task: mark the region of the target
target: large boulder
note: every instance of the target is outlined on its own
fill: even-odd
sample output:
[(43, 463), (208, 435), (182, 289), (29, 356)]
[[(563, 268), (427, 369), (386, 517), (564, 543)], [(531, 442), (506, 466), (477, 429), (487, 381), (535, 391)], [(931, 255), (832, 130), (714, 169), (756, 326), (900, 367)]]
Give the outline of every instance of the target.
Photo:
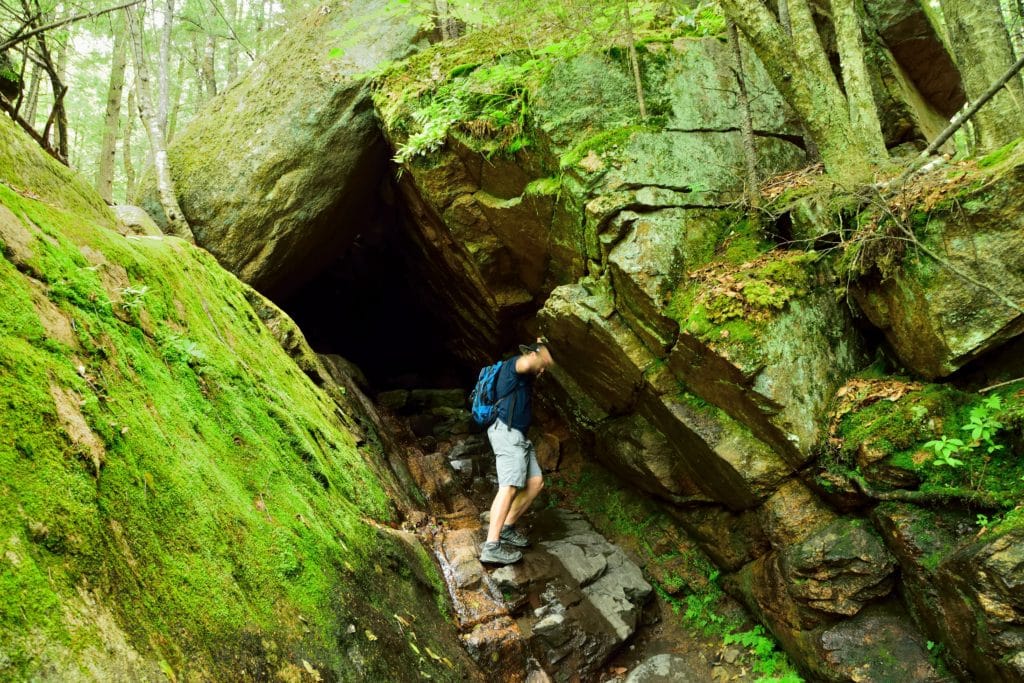
[[(392, 482), (353, 418), (363, 409), (330, 382), (292, 323), (202, 250), (175, 237), (122, 235), (98, 194), (35, 146), (7, 117), (0, 117), (0, 166), (6, 170), (0, 189), (0, 480), (0, 680), (396, 680), (415, 669), (437, 678), (460, 679), (476, 669), (460, 649), (456, 631), (438, 608), (447, 596), (441, 575), (417, 539), (372, 521), (398, 521)], [(419, 645), (447, 655), (449, 663), (419, 660), (396, 614), (414, 626)]]
[[(212, 100), (175, 139), (168, 152), (179, 203), (198, 243), (216, 256), (220, 263), (259, 290), (274, 296), (286, 294), (311, 277), (340, 252), (372, 217), (375, 197), (383, 179), (388, 152), (378, 130), (365, 74), (381, 63), (409, 53), (417, 32), (406, 20), (384, 13), (385, 1), (357, 3), (334, 1), (316, 9), (299, 25), (289, 30), (275, 47), (221, 95)], [(163, 216), (152, 180), (139, 191), (145, 208), (160, 222)], [(332, 56), (332, 49), (349, 42), (342, 57)], [(358, 41), (347, 38), (358, 30)]]
[[(581, 284), (559, 287), (552, 293), (539, 317), (553, 348), (558, 349), (561, 378), (568, 376), (597, 406), (604, 417), (636, 413), (663, 435), (671, 456), (663, 449), (636, 451), (635, 440), (614, 437), (606, 442), (599, 453), (618, 470), (645, 488), (658, 487), (665, 496), (699, 492), (705, 500), (719, 501), (734, 509), (750, 507), (768, 494), (791, 470), (771, 448), (756, 438), (747, 428), (720, 409), (685, 391), (665, 370), (665, 363), (658, 360), (617, 314), (605, 281), (584, 280)], [(649, 472), (659, 472), (658, 482), (643, 482)], [(617, 429), (610, 425), (597, 430), (599, 435), (608, 435), (606, 429)]]
[(864, 520), (837, 519), (810, 532), (794, 536), (796, 522), (788, 534), (772, 533), (776, 543), (790, 538), (790, 544), (766, 554), (727, 578), (726, 587), (745, 602), (769, 627), (800, 667), (820, 681), (942, 680), (927, 652), (925, 640), (899, 602), (891, 599), (879, 600), (892, 591), (896, 561)]
[(514, 606), (513, 610), (535, 656), (560, 682), (593, 675), (616, 649), (631, 638), (639, 625), (642, 609), (653, 591), (640, 569), (625, 553), (598, 534), (581, 515), (553, 509), (535, 516), (533, 524), (541, 530), (537, 549), (526, 552), (522, 563), (501, 568), (493, 572), (492, 578)]
[(864, 313), (882, 330), (905, 367), (930, 380), (947, 376), (973, 360), (1024, 332), (1024, 231), (1020, 230), (1024, 196), (1018, 189), (1024, 178), (1024, 167), (1017, 166), (985, 187), (956, 191), (928, 214), (919, 210), (913, 217), (924, 249), (908, 251), (900, 265), (882, 277), (862, 279), (852, 291)]
[(904, 589), (913, 614), (929, 637), (949, 647), (950, 662), (962, 677), (990, 681), (1019, 681), (1024, 675), (1024, 604), (1020, 577), (1024, 574), (1024, 533), (1018, 528), (994, 533), (972, 533), (975, 526), (965, 513), (926, 510), (909, 504), (885, 503), (872, 514), (900, 563), (904, 576)]
[[(587, 273), (588, 261), (603, 263), (637, 211), (666, 226), (674, 224), (686, 209), (721, 206), (737, 198), (742, 186), (732, 168), (742, 166), (743, 153), (737, 112), (715, 99), (736, 89), (730, 51), (716, 39), (650, 44), (644, 54), (652, 102), (657, 102), (661, 124), (639, 126), (635, 91), (629, 71), (605, 56), (589, 54), (562, 61), (554, 60), (540, 85), (530, 85), (531, 144), (508, 157), (493, 153), (493, 141), (477, 138), (455, 125), (440, 150), (405, 162), (398, 186), (411, 211), (413, 239), (426, 259), (444, 265), (424, 270), (425, 284), (439, 293), (460, 336), (473, 342), (452, 341), (458, 355), (471, 356), (473, 347), (497, 351), (505, 334), (536, 311), (554, 286), (571, 283)], [(423, 104), (423, 85), (432, 88), (472, 71), (480, 58), (470, 38), (464, 44), (443, 54), (426, 51), (410, 62), (408, 68), (386, 78), (375, 96), (387, 138), (394, 149), (402, 149), (418, 126), (412, 115), (415, 107)], [(754, 56), (748, 53), (750, 87), (761, 93), (754, 110), (760, 163), (764, 174), (801, 164), (804, 158), (781, 100)], [(654, 335), (670, 345), (673, 327), (662, 324)], [(713, 157), (714, 163), (692, 164), (692, 158)]]

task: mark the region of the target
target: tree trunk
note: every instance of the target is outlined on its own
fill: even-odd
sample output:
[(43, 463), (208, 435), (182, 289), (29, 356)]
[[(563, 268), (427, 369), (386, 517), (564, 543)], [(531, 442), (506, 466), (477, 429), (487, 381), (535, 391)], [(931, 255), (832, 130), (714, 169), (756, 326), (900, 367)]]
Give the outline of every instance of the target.
[(68, 88), (66, 81), (67, 68), (70, 46), (65, 44), (60, 47), (57, 57), (56, 70), (56, 79), (54, 83), (54, 110), (56, 114), (57, 146), (58, 151), (65, 160), (69, 157), (69, 148), (67, 112), (64, 101)]
[[(1002, 18), (998, 0), (939, 0), (953, 49), (953, 56), (963, 80), (968, 99), (974, 101), (1005, 73), (1014, 62), (1008, 33)], [(975, 115), (974, 120), (978, 150), (984, 152), (997, 148), (1019, 137), (1024, 127), (1024, 86), (1019, 76), (1015, 76), (992, 100)]]
[(112, 61), (107, 98), (103, 133), (96, 177), (96, 187), (101, 197), (112, 204), (114, 170), (116, 158), (116, 149), (127, 54), (127, 44), (124, 23), (115, 17)]
[(778, 15), (779, 21), (784, 30), (787, 35), (792, 35), (792, 26), (789, 11), (788, 0), (778, 0)]
[(1024, 25), (1021, 24), (1024, 19), (1024, 0), (1008, 0), (1002, 4), (1003, 16), (1009, 35), (1015, 59), (1018, 59), (1024, 55)]
[[(60, 74), (65, 70), (67, 49), (63, 47), (55, 62), (46, 42), (45, 35), (40, 33), (36, 37), (41, 60), (41, 67), (46, 71), (50, 81), (53, 98), (53, 102), (49, 116), (43, 130), (42, 137), (56, 154), (58, 158), (66, 164), (68, 156), (67, 125), (66, 113), (63, 102), (67, 89)], [(55, 130), (55, 134), (52, 138), (50, 133)]]
[(634, 77), (635, 86), (640, 115), (642, 121), (646, 121), (647, 117), (643, 86), (641, 77), (639, 61), (636, 49), (630, 9), (629, 0), (624, 0), (623, 4), (625, 16), (626, 36), (631, 64)]
[(152, 150), (158, 195), (167, 220), (168, 232), (195, 241), (192, 233), (178, 204), (172, 181), (164, 136), (153, 107), (148, 66), (145, 59), (141, 31), (141, 22), (129, 8), (125, 13), (129, 35), (132, 45), (133, 63), (135, 67), (135, 81), (139, 110), (146, 128)]
[(180, 109), (182, 97), (185, 90), (184, 86), (185, 82), (184, 77), (186, 60), (183, 55), (179, 57), (176, 82), (177, 84), (176, 94), (174, 99), (174, 103), (169, 116), (168, 127), (166, 138), (168, 145), (174, 137), (178, 115)]
[(134, 123), (137, 112), (135, 104), (135, 98), (134, 85), (128, 89), (127, 104), (127, 110), (125, 119), (124, 136), (122, 147), (123, 159), (123, 167), (126, 183), (125, 199), (127, 204), (134, 201), (136, 177), (132, 157), (132, 136), (134, 132)]
[(25, 89), (25, 77), (27, 66), (30, 62), (28, 52), (28, 42), (24, 42), (22, 46), (21, 54), (22, 60), (18, 81), (18, 92), (16, 100), (13, 107), (14, 113), (18, 114), (24, 101)]
[(864, 143), (867, 151), (880, 161), (888, 156), (868, 73), (865, 63), (861, 23), (853, 0), (830, 0), (850, 119), (854, 131)]
[(39, 67), (33, 60), (29, 74), (29, 90), (24, 102), (24, 112), (23, 119), (34, 127), (37, 113), (39, 94), (39, 87), (41, 76)]
[(836, 177), (855, 183), (870, 181), (873, 170), (869, 155), (854, 133), (849, 119), (847, 105), (827, 61), (805, 0), (795, 0), (790, 6), (793, 29), (792, 40), (785, 32), (775, 17), (762, 2), (749, 0), (721, 0), (721, 6), (742, 31), (764, 65), (773, 83), (804, 123), (808, 133), (817, 145), (827, 171)]
[(744, 195), (748, 206), (751, 210), (748, 214), (753, 221), (758, 222), (760, 217), (757, 210), (760, 205), (756, 150), (750, 105), (745, 79), (742, 56), (742, 49), (736, 25), (731, 19), (728, 23), (729, 38), (733, 48), (736, 65), (735, 69), (738, 88), (737, 99), (740, 107), (741, 129), (746, 171), (746, 176), (744, 184)]
[(232, 83), (238, 78), (238, 72), (239, 42), (235, 33), (238, 25), (240, 13), (238, 4), (236, 0), (228, 0), (227, 4), (228, 20), (232, 34), (234, 38), (228, 41), (226, 58), (227, 76), (227, 83)]
[(158, 83), (157, 116), (160, 127), (166, 138), (169, 108), (169, 72), (171, 37), (174, 8), (174, 0), (166, 0), (159, 44)]
[(203, 57), (200, 43), (202, 36), (198, 33), (193, 33), (191, 41), (192, 53), (192, 58), (190, 62), (193, 67), (197, 93), (198, 93), (197, 104), (204, 104), (210, 97), (206, 91), (206, 84), (203, 76), (202, 65)]
[(266, 17), (265, 0), (256, 0), (254, 14), (255, 23), (254, 34), (254, 46), (256, 54), (261, 54), (264, 49), (263, 40), (265, 31)]
[(215, 37), (211, 34), (207, 34), (204, 50), (202, 64), (202, 76), (207, 96), (207, 100), (217, 95), (217, 87), (215, 67)]

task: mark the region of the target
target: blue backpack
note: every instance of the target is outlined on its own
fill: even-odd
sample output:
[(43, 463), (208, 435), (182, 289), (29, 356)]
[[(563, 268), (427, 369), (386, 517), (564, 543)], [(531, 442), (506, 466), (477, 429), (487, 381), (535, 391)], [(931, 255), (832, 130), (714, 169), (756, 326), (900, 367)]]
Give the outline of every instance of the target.
[(499, 372), (506, 361), (499, 361), (492, 365), (486, 366), (480, 370), (477, 382), (470, 395), (471, 410), (474, 421), (481, 426), (488, 427), (498, 418), (498, 402), (509, 395), (497, 396), (496, 386)]

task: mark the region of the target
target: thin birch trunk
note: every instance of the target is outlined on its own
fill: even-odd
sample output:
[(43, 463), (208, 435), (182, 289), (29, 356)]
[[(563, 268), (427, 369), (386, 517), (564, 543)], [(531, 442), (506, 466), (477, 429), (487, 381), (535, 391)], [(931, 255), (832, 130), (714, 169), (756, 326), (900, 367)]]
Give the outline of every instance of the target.
[(168, 144), (173, 140), (176, 129), (176, 125), (183, 95), (185, 91), (185, 82), (184, 77), (186, 60), (183, 55), (179, 57), (176, 81), (177, 85), (176, 95), (174, 99), (174, 103), (169, 116), (167, 135), (166, 137)]
[[(961, 75), (968, 98), (972, 102), (976, 101), (985, 91), (1005, 73), (1014, 62), (1008, 32), (1002, 18), (998, 0), (939, 0), (953, 49), (953, 56)], [(988, 151), (999, 147), (1019, 137), (1024, 127), (1024, 84), (1019, 76), (1014, 76), (987, 105), (978, 111), (973, 120), (979, 151)]]
[(740, 40), (738, 31), (734, 22), (729, 19), (728, 24), (729, 38), (733, 48), (735, 61), (736, 78), (738, 87), (737, 100), (740, 107), (741, 132), (744, 154), (746, 176), (744, 184), (744, 194), (747, 205), (751, 210), (748, 214), (752, 221), (759, 223), (760, 216), (757, 210), (760, 206), (759, 185), (757, 170), (757, 159), (750, 104), (745, 78)]
[(153, 107), (149, 73), (143, 50), (140, 22), (131, 9), (125, 12), (129, 36), (132, 44), (136, 91), (140, 113), (148, 134), (153, 157), (158, 195), (167, 220), (168, 232), (193, 241), (194, 237), (177, 201), (172, 180), (164, 135)]
[(28, 43), (24, 42), (21, 51), (22, 61), (18, 81), (18, 94), (13, 107), (15, 115), (19, 113), (24, 100), (25, 90), (25, 77), (27, 66), (29, 62), (28, 49)]
[(850, 120), (854, 130), (870, 154), (880, 160), (889, 157), (886, 148), (865, 62), (861, 23), (853, 0), (830, 0)]
[(127, 56), (127, 43), (124, 22), (115, 18), (113, 52), (104, 123), (104, 131), (97, 165), (96, 188), (102, 198), (111, 204), (113, 193), (113, 182), (116, 157), (116, 151)]
[(228, 41), (226, 58), (227, 78), (227, 83), (232, 83), (237, 79), (239, 71), (238, 65), (239, 59), (239, 42), (235, 32), (240, 12), (237, 1), (235, 0), (228, 0), (227, 5), (229, 28), (232, 34), (233, 38)]
[(773, 83), (804, 123), (811, 138), (816, 142), (826, 169), (836, 177), (854, 183), (870, 181), (873, 171), (869, 155), (853, 133), (845, 101), (827, 61), (805, 0), (794, 0), (790, 5), (794, 37), (788, 36), (776, 18), (761, 1), (741, 0), (720, 0), (721, 6), (744, 34), (764, 65)]
[(636, 49), (629, 0), (625, 0), (623, 4), (625, 16), (628, 47), (634, 78), (637, 99), (642, 122), (647, 120), (647, 114), (644, 93), (641, 76), (638, 55)]
[(37, 114), (39, 95), (39, 87), (41, 76), (39, 67), (33, 60), (29, 75), (29, 91), (24, 103), (25, 109), (23, 117), (29, 123), (34, 126)]
[[(217, 86), (215, 66), (216, 46), (216, 37), (211, 33), (207, 33), (204, 49), (202, 64), (202, 75), (207, 94), (208, 99), (217, 95)], [(207, 24), (210, 24), (210, 19), (207, 15)]]
[(778, 0), (778, 13), (779, 21), (784, 30), (787, 35), (792, 35), (792, 27), (789, 10), (788, 0)]
[(135, 89), (132, 85), (128, 90), (127, 103), (127, 110), (125, 120), (124, 136), (122, 148), (123, 160), (123, 168), (126, 181), (126, 202), (135, 201), (136, 177), (132, 156), (132, 136), (134, 132), (134, 123), (137, 112), (135, 104)]
[(165, 0), (163, 22), (161, 29), (159, 48), (158, 83), (157, 115), (159, 124), (166, 137), (169, 109), (169, 71), (171, 36), (173, 22), (174, 0)]

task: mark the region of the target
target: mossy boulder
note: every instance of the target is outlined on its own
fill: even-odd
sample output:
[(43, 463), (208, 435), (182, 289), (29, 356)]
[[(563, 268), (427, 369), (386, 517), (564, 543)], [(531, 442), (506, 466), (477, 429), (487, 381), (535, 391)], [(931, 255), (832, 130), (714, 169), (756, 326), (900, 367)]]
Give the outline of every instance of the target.
[[(385, 13), (383, 0), (366, 3), (328, 2), (282, 36), (280, 42), (222, 94), (212, 100), (175, 139), (167, 152), (179, 202), (198, 244), (210, 251), (224, 266), (261, 291), (278, 297), (292, 291), (341, 253), (373, 211), (374, 198), (384, 177), (387, 151), (377, 125), (369, 93), (367, 73), (385, 61), (402, 57), (411, 50), (417, 30), (404, 20)], [(139, 189), (140, 202), (159, 222), (164, 221), (152, 177)], [(332, 48), (344, 47), (344, 55), (332, 56)]]
[[(404, 163), (399, 184), (411, 211), (416, 242), (454, 266), (443, 273), (457, 278), (436, 281), (436, 291), (469, 293), (452, 304), (459, 319), (476, 327), (475, 341), (495, 347), (500, 332), (534, 313), (554, 287), (576, 281), (587, 272), (587, 261), (603, 262), (629, 227), (629, 212), (640, 212), (668, 230), (686, 209), (721, 206), (738, 198), (742, 185), (732, 168), (743, 164), (738, 119), (716, 103), (716, 94), (736, 88), (730, 53), (716, 38), (651, 44), (642, 52), (652, 115), (648, 122), (640, 121), (633, 82), (627, 65), (609, 55), (587, 54), (565, 57), (509, 53), (495, 56), (493, 45), (469, 35), (457, 43), (419, 53), (382, 78), (374, 97), (387, 139)], [(764, 173), (801, 164), (803, 151), (790, 140), (786, 110), (752, 54), (750, 85), (768, 94), (757, 101), (759, 159)], [(510, 124), (492, 108), (529, 100), (528, 118)], [(447, 132), (427, 146), (423, 137), (439, 128)], [(508, 98), (493, 103), (479, 93), (506, 93)], [(655, 336), (671, 335), (671, 324), (663, 324)], [(475, 301), (480, 312), (467, 311), (466, 297)], [(694, 158), (709, 158), (709, 163), (692, 164)], [(421, 154), (405, 156), (416, 144)]]
[(893, 588), (895, 560), (866, 521), (840, 518), (821, 526), (783, 549), (766, 554), (726, 578), (725, 587), (767, 624), (802, 671), (814, 680), (827, 681), (894, 680), (942, 680), (926, 648), (926, 643), (899, 601), (887, 596)]
[(966, 663), (969, 670), (980, 680), (1003, 681), (1018, 681), (1024, 678), (1024, 613), (1024, 529), (1019, 524), (1008, 529), (981, 536), (942, 562), (937, 569), (937, 583), (943, 612), (949, 616), (944, 623), (946, 641), (954, 655)]
[(670, 296), (664, 313), (678, 322), (680, 335), (668, 358), (669, 368), (694, 392), (741, 421), (796, 468), (806, 462), (823, 436), (821, 427), (836, 388), (866, 363), (865, 347), (846, 307), (835, 298), (830, 267), (817, 253), (800, 250), (774, 250), (740, 223), (726, 238), (723, 252), (678, 284)]
[(638, 468), (632, 457), (636, 454), (630, 440), (613, 439), (605, 443), (606, 458), (619, 459), (618, 468), (632, 478), (643, 478), (643, 469), (662, 472), (671, 478), (659, 483), (666, 490), (695, 490), (734, 509), (750, 507), (770, 492), (790, 471), (786, 463), (765, 444), (756, 439), (746, 427), (715, 407), (684, 391), (617, 313), (606, 280), (583, 280), (581, 284), (556, 288), (539, 315), (541, 327), (558, 353), (559, 371), (572, 379), (572, 386), (585, 393), (601, 412), (593, 418), (599, 423), (606, 418), (636, 413), (658, 430), (675, 453), (669, 473), (658, 450), (649, 451), (653, 461)]
[[(941, 597), (941, 586), (937, 572), (939, 565), (949, 558), (975, 533), (973, 521), (966, 512), (954, 511), (935, 511), (904, 503), (882, 503), (872, 513), (872, 519), (899, 563), (902, 574), (901, 587), (910, 612), (925, 634), (933, 641), (947, 643), (954, 631), (960, 631), (955, 624), (956, 615), (952, 614)], [(966, 664), (958, 657), (975, 646), (971, 643), (962, 642), (954, 646), (955, 650), (947, 654), (946, 661), (962, 678), (971, 676)]]
[(913, 372), (929, 380), (944, 377), (1024, 332), (1024, 316), (1021, 304), (1024, 299), (1024, 232), (1020, 229), (1024, 195), (1018, 190), (1024, 181), (1024, 165), (1017, 165), (992, 177), (981, 176), (978, 182), (948, 197), (930, 211), (919, 210), (910, 218), (924, 249), (907, 251), (898, 266), (878, 276), (861, 278), (853, 292), (859, 305), (873, 323), (882, 330), (902, 363)]
[[(471, 671), (448, 615), (443, 581), (431, 558), (413, 537), (400, 538), (382, 527), (399, 518), (391, 498), (396, 486), (373, 439), (356, 425), (360, 407), (340, 393), (321, 390), (281, 345), (286, 340), (299, 358), (314, 359), (281, 317), (273, 332), (259, 315), (273, 306), (218, 265), (208, 253), (176, 238), (119, 235), (112, 216), (92, 189), (40, 151), (6, 119), (0, 119), (0, 160), (13, 173), (0, 189), (0, 375), (0, 664), (0, 678), (15, 680), (270, 679), (394, 680), (420, 668), (434, 677), (457, 679)], [(415, 630), (418, 645), (444, 655), (447, 661), (421, 660), (409, 645)]]

